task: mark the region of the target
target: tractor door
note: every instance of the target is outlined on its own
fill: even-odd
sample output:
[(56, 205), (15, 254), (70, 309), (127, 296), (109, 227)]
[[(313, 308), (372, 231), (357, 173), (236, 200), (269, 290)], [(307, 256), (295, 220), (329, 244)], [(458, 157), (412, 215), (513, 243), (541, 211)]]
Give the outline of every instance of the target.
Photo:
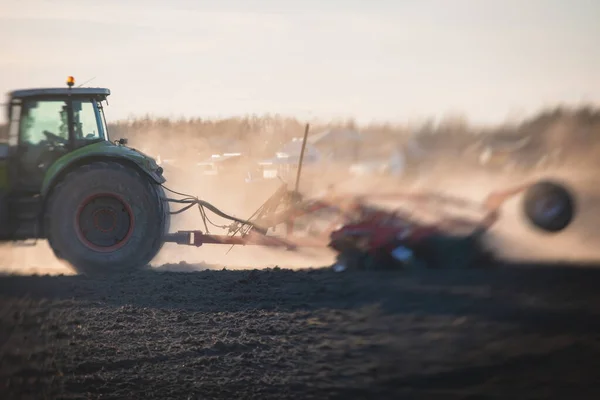
[(18, 131), (17, 145), (14, 153), (11, 177), (14, 181), (14, 189), (31, 193), (39, 193), (47, 169), (59, 158), (70, 150), (69, 131), (69, 106), (66, 99), (27, 98), (22, 101)]

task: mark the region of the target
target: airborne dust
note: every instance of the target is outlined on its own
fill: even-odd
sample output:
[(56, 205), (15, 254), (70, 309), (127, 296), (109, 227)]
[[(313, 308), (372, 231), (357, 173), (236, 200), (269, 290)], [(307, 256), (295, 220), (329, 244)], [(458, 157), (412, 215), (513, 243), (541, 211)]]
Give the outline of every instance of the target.
[[(559, 234), (549, 235), (533, 230), (522, 217), (520, 197), (514, 198), (502, 208), (502, 217), (488, 236), (491, 244), (501, 258), (518, 261), (592, 262), (600, 259), (600, 249), (597, 245), (599, 239), (594, 227), (598, 221), (598, 193), (592, 189), (595, 185), (593, 169), (565, 165), (556, 169), (548, 169), (527, 173), (496, 172), (470, 168), (453, 168), (450, 162), (439, 161), (421, 168), (417, 179), (405, 180), (399, 176), (353, 177), (338, 171), (347, 171), (348, 165), (341, 165), (324, 173), (305, 165), (300, 189), (306, 197), (317, 195), (333, 184), (336, 190), (356, 194), (383, 192), (426, 190), (459, 196), (481, 202), (491, 191), (504, 189), (540, 178), (557, 178), (569, 184), (575, 194), (578, 208), (575, 222), (568, 230)], [(277, 266), (288, 268), (319, 267), (331, 264), (336, 256), (327, 249), (305, 249), (289, 251), (251, 246), (206, 245), (200, 248), (167, 244), (151, 265), (162, 270), (185, 271), (212, 269), (251, 269)], [(197, 170), (180, 166), (192, 165), (201, 160), (195, 151), (177, 153), (177, 165), (165, 167), (168, 188), (199, 197), (213, 204), (225, 212), (240, 218), (248, 218), (282, 183), (276, 179), (245, 183), (239, 170), (218, 177), (204, 176)], [(0, 271), (21, 274), (73, 274), (72, 268), (57, 261), (44, 240), (32, 245), (0, 245)], [(172, 218), (171, 231), (198, 229), (204, 230), (202, 218), (196, 207)], [(130, 145), (141, 150), (160, 148), (161, 143), (138, 142), (130, 140)], [(229, 223), (216, 216), (209, 216), (218, 225)], [(221, 229), (209, 226), (211, 233), (226, 233)], [(167, 192), (170, 197), (176, 196)]]

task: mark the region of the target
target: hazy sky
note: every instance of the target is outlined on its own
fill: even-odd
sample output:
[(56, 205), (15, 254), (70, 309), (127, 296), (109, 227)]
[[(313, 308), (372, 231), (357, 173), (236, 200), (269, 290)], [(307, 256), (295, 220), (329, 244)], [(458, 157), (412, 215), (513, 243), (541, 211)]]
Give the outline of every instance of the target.
[(79, 83), (96, 76), (90, 85), (111, 88), (107, 118), (113, 120), (146, 113), (163, 116), (224, 116), (240, 114), (275, 112), (307, 117), (353, 116), (364, 122), (372, 119), (397, 121), (461, 111), (474, 121), (493, 122), (561, 102), (573, 104), (590, 101), (600, 105), (600, 0), (371, 0), (102, 0), (0, 0), (0, 92), (16, 88), (41, 86), (62, 86), (67, 75), (74, 75)]

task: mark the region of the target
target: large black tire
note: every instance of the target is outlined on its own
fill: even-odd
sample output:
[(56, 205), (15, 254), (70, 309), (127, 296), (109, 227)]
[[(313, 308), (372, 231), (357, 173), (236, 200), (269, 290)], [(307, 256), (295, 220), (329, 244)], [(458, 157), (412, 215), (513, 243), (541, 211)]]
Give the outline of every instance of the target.
[(546, 232), (555, 233), (563, 230), (571, 223), (574, 218), (575, 212), (575, 201), (569, 190), (561, 184), (549, 181), (542, 181), (528, 188), (524, 196), (523, 203), (524, 214), (529, 222), (536, 227)]
[(133, 168), (114, 162), (95, 162), (76, 169), (69, 173), (53, 188), (47, 203), (44, 221), (44, 229), (50, 245), (58, 258), (66, 261), (78, 272), (83, 274), (112, 273), (119, 271), (131, 271), (145, 266), (158, 254), (164, 243), (164, 236), (168, 231), (170, 222), (169, 205), (164, 199), (164, 192), (161, 186), (156, 184)]

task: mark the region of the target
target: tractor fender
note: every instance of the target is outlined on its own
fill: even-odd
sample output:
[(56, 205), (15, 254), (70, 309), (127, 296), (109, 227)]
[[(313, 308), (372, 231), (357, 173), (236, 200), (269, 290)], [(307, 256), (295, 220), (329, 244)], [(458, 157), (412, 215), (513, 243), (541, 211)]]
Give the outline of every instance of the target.
[(162, 168), (150, 157), (134, 149), (121, 145), (117, 145), (110, 142), (99, 142), (76, 150), (63, 156), (53, 163), (46, 173), (40, 192), (42, 198), (46, 198), (55, 184), (71, 170), (82, 165), (97, 161), (112, 161), (121, 162), (130, 165), (135, 168), (158, 184), (161, 184), (167, 181), (162, 174)]

